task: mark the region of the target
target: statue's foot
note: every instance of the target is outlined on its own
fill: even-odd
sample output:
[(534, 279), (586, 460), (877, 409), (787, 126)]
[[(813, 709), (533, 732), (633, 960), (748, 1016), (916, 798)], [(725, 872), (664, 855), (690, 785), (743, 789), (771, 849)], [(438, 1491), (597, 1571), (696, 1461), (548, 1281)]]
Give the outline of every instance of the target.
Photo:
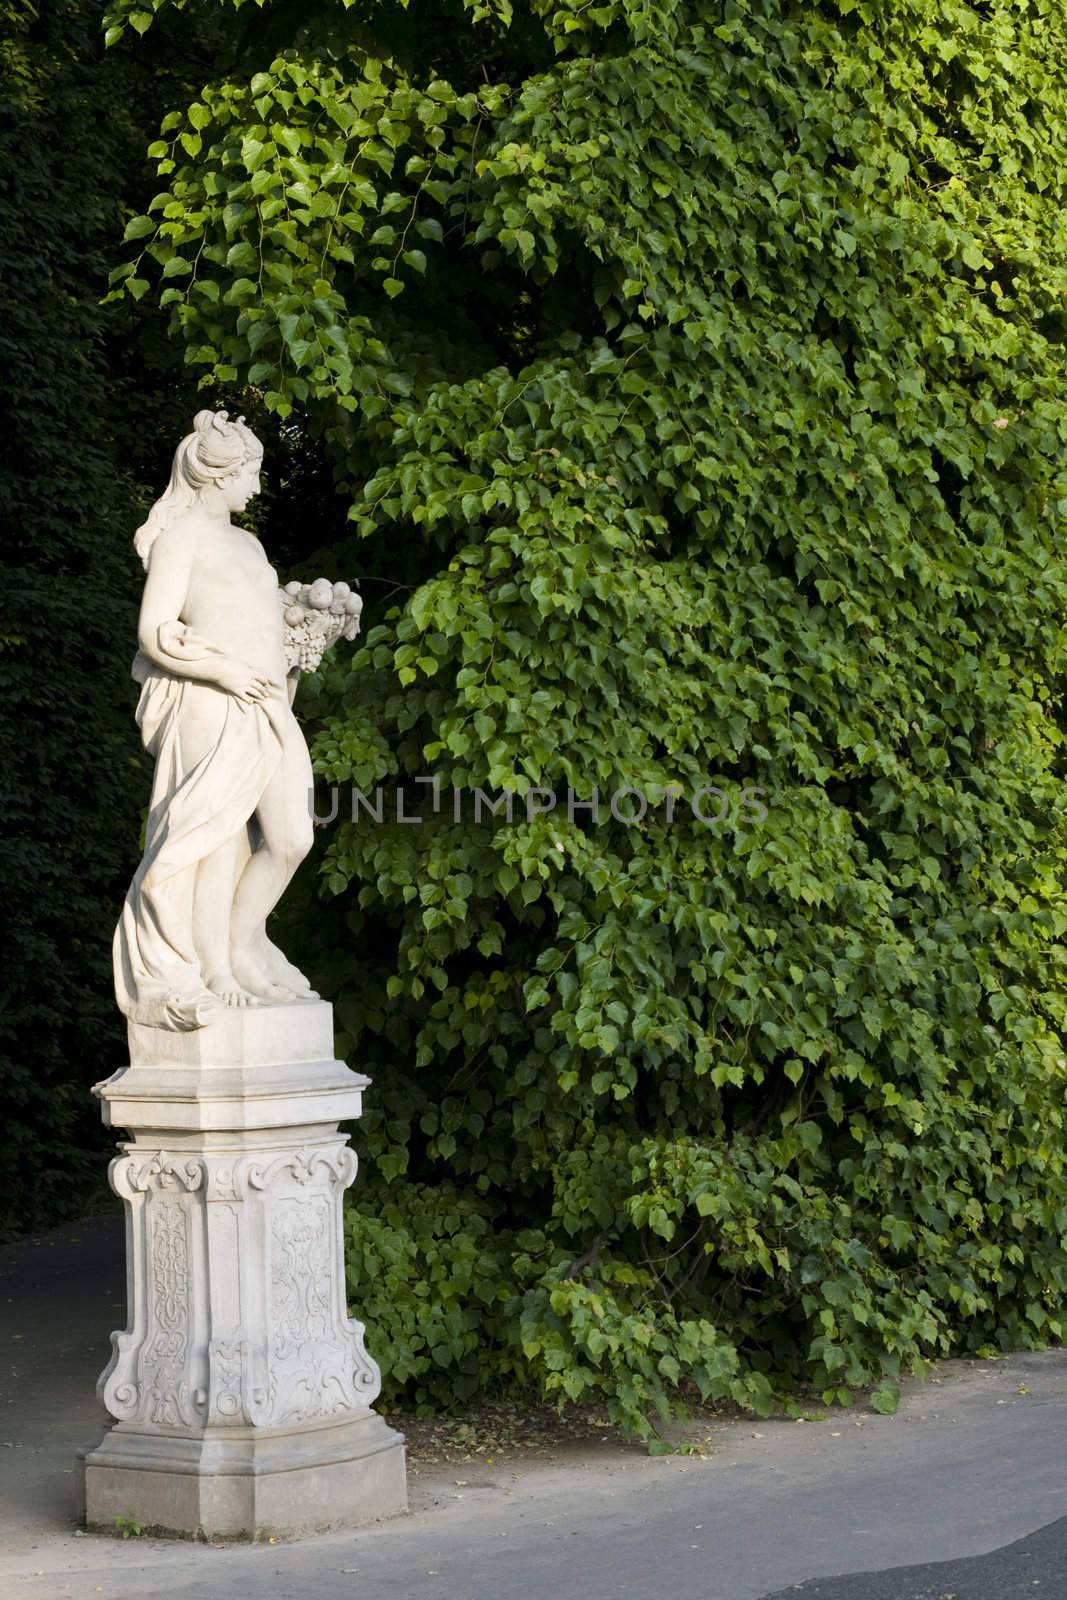
[(255, 1006), (260, 1003), (257, 995), (239, 983), (231, 971), (223, 971), (206, 978), (207, 988), (225, 1004), (230, 1007), (242, 1007)]
[(269, 980), (292, 991), (295, 997), (302, 999), (319, 999), (318, 995), (305, 975), (285, 957), (284, 953), (264, 934), (257, 951), (259, 965)]
[(231, 962), (233, 973), (239, 985), (258, 999), (270, 1003), (281, 1003), (293, 1000), (296, 996), (293, 990), (281, 984), (275, 983), (253, 956), (245, 950), (233, 949)]

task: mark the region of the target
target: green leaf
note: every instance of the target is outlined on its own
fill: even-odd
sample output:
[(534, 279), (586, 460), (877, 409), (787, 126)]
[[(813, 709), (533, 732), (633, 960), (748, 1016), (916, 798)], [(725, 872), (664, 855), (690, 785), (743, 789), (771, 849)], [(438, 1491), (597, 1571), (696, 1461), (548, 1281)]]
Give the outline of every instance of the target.
[(898, 1408), (901, 1396), (901, 1392), (899, 1386), (893, 1383), (884, 1383), (871, 1395), (870, 1404), (875, 1411), (885, 1415), (893, 1415)]

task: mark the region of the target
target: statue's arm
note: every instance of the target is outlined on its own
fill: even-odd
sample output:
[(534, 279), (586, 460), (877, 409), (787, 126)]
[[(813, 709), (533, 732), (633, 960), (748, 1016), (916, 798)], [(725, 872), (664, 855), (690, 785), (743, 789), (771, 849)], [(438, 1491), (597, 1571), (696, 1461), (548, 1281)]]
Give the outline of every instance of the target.
[[(141, 615), (138, 620), (138, 642), (147, 657), (159, 666), (173, 671), (173, 663), (160, 642), (160, 629), (170, 622), (177, 625), (189, 590), (189, 577), (192, 572), (192, 545), (168, 532), (159, 535), (152, 552), (141, 598)], [(194, 672), (181, 672), (178, 677), (194, 677)]]
[(138, 639), (142, 654), (171, 675), (211, 683), (231, 693), (244, 703), (258, 702), (279, 686), (247, 665), (230, 657), (215, 644), (192, 633), (180, 620), (186, 601), (195, 553), (193, 541), (176, 528), (159, 535), (152, 549), (139, 618)]
[(169, 530), (157, 538), (152, 551), (141, 604), (138, 628), (138, 640), (141, 651), (154, 663), (176, 676), (212, 681), (222, 652), (205, 651), (200, 655), (173, 648), (183, 632), (180, 616), (186, 602), (194, 555), (192, 542)]

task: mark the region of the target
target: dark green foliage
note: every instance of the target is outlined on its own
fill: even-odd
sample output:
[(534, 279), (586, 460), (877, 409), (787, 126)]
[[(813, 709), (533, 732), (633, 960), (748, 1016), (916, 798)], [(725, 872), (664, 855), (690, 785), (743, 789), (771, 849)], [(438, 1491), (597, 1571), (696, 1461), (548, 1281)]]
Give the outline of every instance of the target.
[[(418, 826), (335, 823), (321, 865), (333, 907), (321, 963), (354, 1055), (377, 1079), (362, 1134), (371, 1159), (349, 1222), (352, 1292), (398, 1385), (428, 1405), (497, 1381), (577, 1399), (598, 1391), (614, 1416), (640, 1427), (689, 1388), (763, 1407), (780, 1383), (812, 1381), (831, 1398), (877, 1380), (887, 1410), (899, 1370), (951, 1349), (1059, 1339), (1067, 1274), (1063, 1107), (1063, 818), (1057, 678), (1067, 588), (1062, 560), (1067, 23), (1049, 0), (791, 4), (762, 0), (434, 5), (350, 8), (321, 2), (234, 21), (233, 67), (166, 120), (156, 147), (162, 190), (127, 230), (136, 251), (115, 282), (137, 301), (158, 290), (204, 382), (258, 391), (267, 410), (316, 435), (351, 505), (353, 539), (334, 550), (334, 570), (393, 579), (411, 591), (378, 608), (363, 648), (312, 685), (318, 771), (326, 782), (392, 789), (436, 773), (446, 806)], [(735, 804), (717, 827), (658, 797), (715, 783), (765, 790), (766, 820)], [(588, 798), (595, 784), (606, 814), (524, 816), (531, 785)], [(514, 792), (518, 816), (470, 820), (475, 785)], [(653, 800), (633, 826), (605, 811), (623, 786)], [(114, 9), (145, 32), (160, 1)], [(451, 822), (451, 789), (466, 791), (466, 820)]]
[(75, 1211), (93, 1194), (106, 1203), (104, 1140), (89, 1086), (120, 1064), (126, 1043), (111, 993), (110, 948), (113, 925), (136, 857), (138, 817), (147, 800), (149, 775), (131, 716), (136, 695), (129, 677), (141, 576), (129, 542), (144, 505), (134, 482), (166, 472), (154, 449), (156, 412), (164, 416), (171, 449), (180, 384), (153, 369), (150, 335), (140, 356), (122, 346), (131, 318), (124, 308), (102, 313), (99, 304), (123, 225), (123, 187), (141, 181), (144, 134), (174, 90), (176, 75), (134, 62), (130, 52), (105, 56), (100, 36), (102, 5), (95, 0), (11, 1), (0, 6), (0, 504), (4, 569), (0, 593), (0, 885), (0, 1085), (4, 1106), (0, 1162), (0, 1229), (26, 1228)]
[(111, 927), (137, 842), (111, 824), (123, 807), (136, 750), (121, 646), (135, 624), (135, 578), (126, 550), (133, 503), (110, 446), (99, 311), (96, 306), (121, 206), (115, 174), (119, 140), (98, 106), (109, 77), (98, 67), (98, 7), (60, 4), (41, 17), (28, 4), (4, 5), (3, 104), (0, 108), (0, 522), (5, 531), (0, 684), (3, 706), (0, 793), (5, 835), (0, 846), (3, 916), (0, 1033), (5, 1111), (0, 1157), (0, 1226), (27, 1225), (65, 1213), (82, 1202), (86, 1181), (99, 1169), (89, 1084), (117, 1064), (122, 1041), (109, 991)]

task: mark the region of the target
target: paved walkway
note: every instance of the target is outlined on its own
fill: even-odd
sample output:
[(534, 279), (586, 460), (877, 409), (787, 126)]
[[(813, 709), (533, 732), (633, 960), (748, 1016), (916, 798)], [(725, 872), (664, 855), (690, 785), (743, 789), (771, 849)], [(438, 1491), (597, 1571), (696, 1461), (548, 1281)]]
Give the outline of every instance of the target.
[(938, 1382), (910, 1388), (896, 1418), (840, 1412), (821, 1422), (730, 1422), (717, 1431), (709, 1458), (652, 1458), (616, 1442), (568, 1451), (546, 1464), (520, 1456), (474, 1467), (426, 1468), (413, 1481), (413, 1514), (363, 1531), (277, 1545), (216, 1547), (141, 1539), (123, 1540), (77, 1534), (76, 1449), (98, 1441), (107, 1420), (96, 1406), (93, 1383), (108, 1354), (107, 1332), (124, 1322), (121, 1226), (110, 1220), (64, 1229), (0, 1252), (0, 1594), (19, 1600), (395, 1600), (785, 1600), (1018, 1600), (1067, 1592), (1067, 1405), (1067, 1352), (1017, 1356), (1002, 1362), (946, 1364)]
[(1036, 1600), (1067, 1595), (1067, 1518), (1004, 1549), (985, 1556), (876, 1573), (865, 1573), (790, 1587), (769, 1600)]

